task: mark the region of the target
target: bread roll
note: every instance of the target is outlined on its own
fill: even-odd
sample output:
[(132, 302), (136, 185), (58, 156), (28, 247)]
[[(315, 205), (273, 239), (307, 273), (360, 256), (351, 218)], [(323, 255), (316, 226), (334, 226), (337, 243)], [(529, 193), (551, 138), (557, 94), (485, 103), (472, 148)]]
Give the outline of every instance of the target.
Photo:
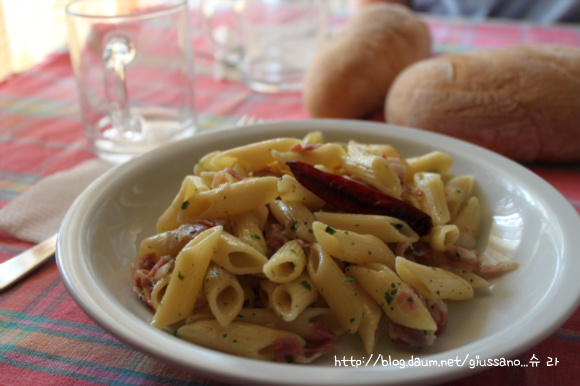
[(385, 116), (388, 122), (446, 134), (478, 144), (521, 162), (564, 162), (580, 160), (580, 48), (549, 45), (521, 45), (492, 50), (438, 57), (415, 63), (400, 74), (391, 87), (385, 105)]
[(393, 4), (377, 4), (366, 6), (350, 20), (331, 38), (323, 45), (311, 64), (306, 76), (303, 92), (305, 106), (312, 117), (343, 118), (361, 118), (373, 113), (382, 111), (387, 92), (396, 75), (408, 65), (429, 55), (431, 42), (428, 27), (410, 10), (404, 6)]

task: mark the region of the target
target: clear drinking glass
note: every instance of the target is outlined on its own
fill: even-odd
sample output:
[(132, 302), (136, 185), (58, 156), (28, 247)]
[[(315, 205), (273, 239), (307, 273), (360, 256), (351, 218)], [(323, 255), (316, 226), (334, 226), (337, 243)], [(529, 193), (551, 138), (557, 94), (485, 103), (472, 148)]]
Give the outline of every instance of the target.
[(100, 157), (115, 162), (120, 162), (165, 143), (195, 134), (197, 123), (195, 107), (193, 58), (188, 6), (186, 0), (75, 0), (66, 7), (70, 55), (76, 78), (83, 125), (87, 137)]
[(255, 91), (270, 93), (297, 90), (301, 89), (304, 75), (326, 32), (326, 9), (324, 1), (320, 0), (203, 0), (201, 6), (204, 35), (215, 51), (215, 57), (235, 65), (239, 69), (246, 84)]

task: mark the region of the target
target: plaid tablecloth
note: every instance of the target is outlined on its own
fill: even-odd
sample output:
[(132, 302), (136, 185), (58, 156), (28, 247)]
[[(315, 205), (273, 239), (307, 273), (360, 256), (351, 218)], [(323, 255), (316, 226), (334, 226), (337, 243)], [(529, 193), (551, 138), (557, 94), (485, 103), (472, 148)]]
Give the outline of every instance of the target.
[[(212, 381), (168, 366), (128, 347), (101, 329), (79, 309), (67, 292), (59, 276), (54, 260), (50, 260), (26, 280), (0, 294), (0, 385), (164, 385), (215, 385)], [(24, 192), (37, 181), (58, 171), (65, 170), (93, 157), (89, 144), (83, 137), (73, 76), (68, 54), (62, 51), (52, 55), (35, 68), (11, 77), (0, 84), (0, 208)], [(218, 80), (213, 77), (211, 63), (201, 48), (197, 55), (197, 99), (201, 125), (205, 130), (233, 123), (246, 113), (267, 120), (283, 120), (308, 118), (299, 92), (270, 95), (254, 93), (239, 82)], [(519, 367), (493, 367), (448, 385), (578, 385), (580, 377), (580, 309), (549, 338), (515, 358), (526, 364), (536, 358), (540, 361), (537, 366)], [(541, 26), (525, 23), (491, 22), (473, 24), (465, 20), (427, 18), (434, 40), (433, 53), (462, 52), (524, 42), (547, 42), (580, 46), (580, 26)], [(560, 166), (534, 165), (528, 167), (554, 186), (580, 211), (580, 164)], [(32, 245), (5, 233), (0, 233), (0, 263)]]

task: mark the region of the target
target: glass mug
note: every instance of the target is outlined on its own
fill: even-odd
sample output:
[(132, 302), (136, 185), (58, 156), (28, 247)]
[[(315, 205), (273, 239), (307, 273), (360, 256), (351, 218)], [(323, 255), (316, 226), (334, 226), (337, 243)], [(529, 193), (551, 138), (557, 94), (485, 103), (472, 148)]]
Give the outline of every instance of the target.
[(70, 55), (76, 78), (82, 120), (86, 136), (92, 144), (97, 155), (110, 161), (121, 162), (165, 143), (195, 134), (197, 123), (195, 108), (192, 48), (187, 0), (121, 0), (113, 1), (91, 0), (75, 0), (66, 7)]
[(216, 57), (239, 69), (246, 84), (255, 91), (270, 93), (285, 91), (301, 90), (304, 75), (326, 32), (326, 8), (323, 0), (202, 0), (201, 6), (202, 20), (202, 27), (205, 37), (215, 51)]

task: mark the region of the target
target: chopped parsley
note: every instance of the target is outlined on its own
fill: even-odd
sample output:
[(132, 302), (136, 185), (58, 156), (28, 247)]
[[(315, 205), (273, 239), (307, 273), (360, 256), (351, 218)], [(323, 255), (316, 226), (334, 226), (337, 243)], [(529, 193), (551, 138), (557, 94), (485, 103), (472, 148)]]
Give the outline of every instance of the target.
[(325, 230), (325, 232), (331, 235), (334, 235), (336, 232), (336, 230), (335, 230), (329, 226), (327, 226)]
[(291, 225), (291, 229), (293, 232), (297, 230), (298, 224), (298, 222), (297, 221), (293, 221)]
[(389, 292), (385, 292), (385, 300), (386, 300), (388, 305), (391, 305), (392, 302), (394, 298), (393, 298)]

